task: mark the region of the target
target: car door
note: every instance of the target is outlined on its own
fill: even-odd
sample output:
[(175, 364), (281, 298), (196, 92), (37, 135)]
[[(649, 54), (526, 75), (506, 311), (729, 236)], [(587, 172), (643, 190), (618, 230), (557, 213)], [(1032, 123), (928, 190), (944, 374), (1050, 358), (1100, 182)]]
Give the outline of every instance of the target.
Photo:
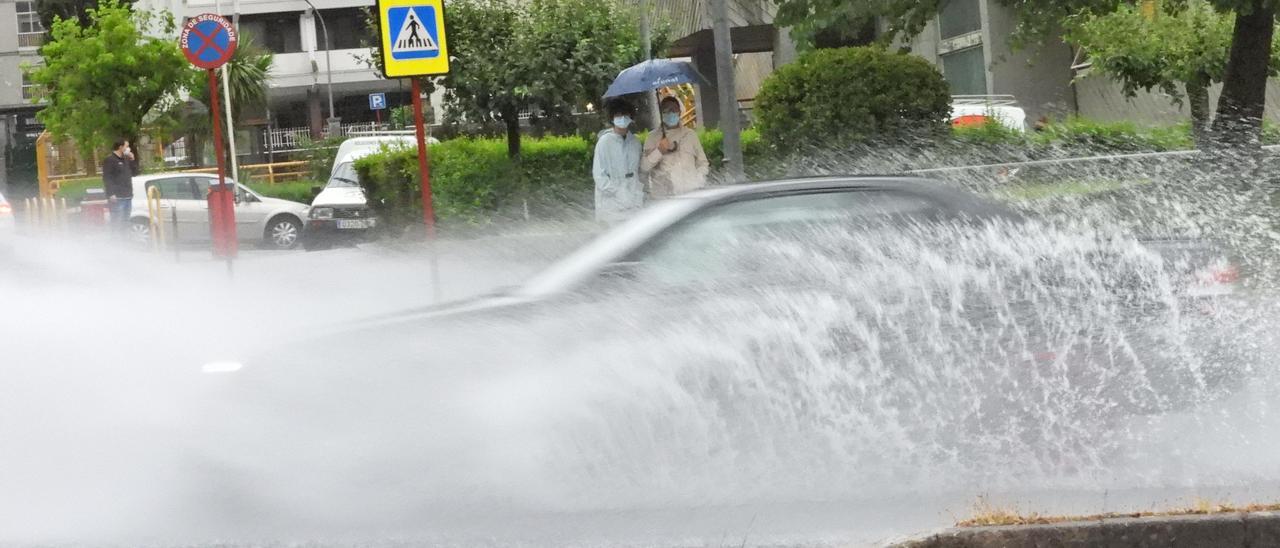
[[(218, 184), (216, 177), (210, 176), (201, 176), (195, 178), (194, 184), (198, 195), (202, 197), (204, 203), (206, 228), (209, 221), (208, 206), (208, 196), (210, 188)], [(235, 208), (235, 213), (237, 229), (237, 239), (242, 240), (259, 238), (261, 235), (255, 235), (256, 230), (251, 227), (246, 228), (246, 222), (245, 217), (251, 215), (237, 204)], [(236, 189), (241, 188), (234, 180), (227, 178), (226, 183), (231, 187)], [(205, 232), (210, 232), (207, 228)]]
[(254, 240), (259, 239), (263, 236), (262, 231), (268, 216), (271, 212), (271, 207), (263, 202), (260, 197), (243, 185), (238, 185), (238, 200), (236, 204), (236, 219), (238, 238), (242, 240)]
[(208, 238), (207, 206), (202, 205), (188, 175), (156, 179), (145, 184), (145, 191), (149, 192), (153, 187), (159, 190), (162, 204), (161, 220), (169, 238), (184, 241), (196, 241)]

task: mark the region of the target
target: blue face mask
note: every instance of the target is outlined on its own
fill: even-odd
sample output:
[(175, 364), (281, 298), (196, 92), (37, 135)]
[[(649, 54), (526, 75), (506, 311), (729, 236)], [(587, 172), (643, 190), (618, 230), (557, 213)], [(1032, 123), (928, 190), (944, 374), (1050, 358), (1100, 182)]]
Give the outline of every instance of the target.
[(677, 113), (665, 113), (663, 116), (663, 121), (666, 126), (671, 127), (676, 127), (680, 125), (680, 115)]
[(613, 125), (617, 128), (628, 128), (632, 123), (631, 117), (623, 115), (613, 117)]

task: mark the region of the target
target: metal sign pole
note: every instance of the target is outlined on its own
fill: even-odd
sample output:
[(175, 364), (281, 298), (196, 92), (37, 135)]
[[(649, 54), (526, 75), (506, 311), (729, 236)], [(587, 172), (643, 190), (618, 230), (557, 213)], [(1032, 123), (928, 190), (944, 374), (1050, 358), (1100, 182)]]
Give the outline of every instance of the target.
[(428, 159), (428, 149), (420, 78), (449, 73), (449, 63), (444, 0), (377, 0), (383, 74), (388, 78), (411, 78), (413, 107), (421, 182), (423, 217), (430, 256), (433, 291), (436, 299), (440, 300), (439, 267), (435, 244), (436, 228)]
[(194, 65), (207, 71), (210, 96), (209, 109), (213, 132), (213, 142), (219, 183), (209, 189), (208, 203), (214, 257), (226, 258), (228, 273), (232, 273), (232, 262), (237, 252), (237, 247), (233, 188), (227, 184), (220, 108), (223, 104), (220, 99), (217, 69), (225, 65), (235, 52), (238, 36), (231, 23), (217, 14), (202, 14), (188, 20), (179, 36), (179, 45), (187, 59)]
[(228, 273), (232, 273), (232, 260), (236, 250), (234, 216), (234, 204), (229, 186), (227, 185), (222, 137), (221, 117), (217, 107), (218, 101), (218, 84), (216, 70), (207, 70), (208, 74), (212, 109), (210, 109), (218, 179), (217, 188), (211, 188), (209, 200), (214, 250), (215, 255), (223, 257), (227, 260)]
[(423, 216), (429, 249), (431, 276), (434, 299), (439, 302), (441, 295), (439, 269), (437, 251), (435, 247), (436, 236), (433, 197), (431, 189), (429, 163), (423, 111), (424, 111), (419, 78), (412, 78), (413, 105), (421, 182), (421, 191), (423, 207)]
[(427, 145), (425, 135), (423, 108), (419, 78), (412, 78), (413, 104), (421, 181), (422, 181), (421, 190), (424, 212), (424, 221), (426, 225), (428, 239), (435, 239), (435, 224), (432, 193), (431, 192)]

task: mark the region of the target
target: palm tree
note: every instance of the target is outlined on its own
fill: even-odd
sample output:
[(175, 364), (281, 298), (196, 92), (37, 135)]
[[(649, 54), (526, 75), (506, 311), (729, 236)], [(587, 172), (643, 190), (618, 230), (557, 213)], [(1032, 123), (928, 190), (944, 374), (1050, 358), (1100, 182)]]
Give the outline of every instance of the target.
[[(270, 52), (256, 45), (252, 40), (242, 35), (242, 39), (227, 64), (229, 81), (227, 85), (231, 99), (233, 119), (239, 123), (242, 119), (242, 113), (265, 106), (267, 102), (268, 84), (273, 57)], [(205, 70), (194, 70), (187, 87), (191, 100), (199, 103), (199, 107), (188, 109), (183, 125), (186, 129), (189, 157), (197, 163), (202, 156), (200, 148), (204, 141), (201, 137), (212, 134), (208, 108), (209, 100), (208, 77)], [(215, 105), (218, 109), (226, 108), (221, 105)]]

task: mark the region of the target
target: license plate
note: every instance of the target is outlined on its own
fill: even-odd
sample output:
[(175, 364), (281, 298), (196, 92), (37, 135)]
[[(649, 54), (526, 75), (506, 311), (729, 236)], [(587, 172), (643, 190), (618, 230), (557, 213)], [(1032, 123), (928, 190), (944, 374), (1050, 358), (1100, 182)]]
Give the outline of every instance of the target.
[(337, 229), (367, 229), (368, 225), (367, 220), (337, 220)]

